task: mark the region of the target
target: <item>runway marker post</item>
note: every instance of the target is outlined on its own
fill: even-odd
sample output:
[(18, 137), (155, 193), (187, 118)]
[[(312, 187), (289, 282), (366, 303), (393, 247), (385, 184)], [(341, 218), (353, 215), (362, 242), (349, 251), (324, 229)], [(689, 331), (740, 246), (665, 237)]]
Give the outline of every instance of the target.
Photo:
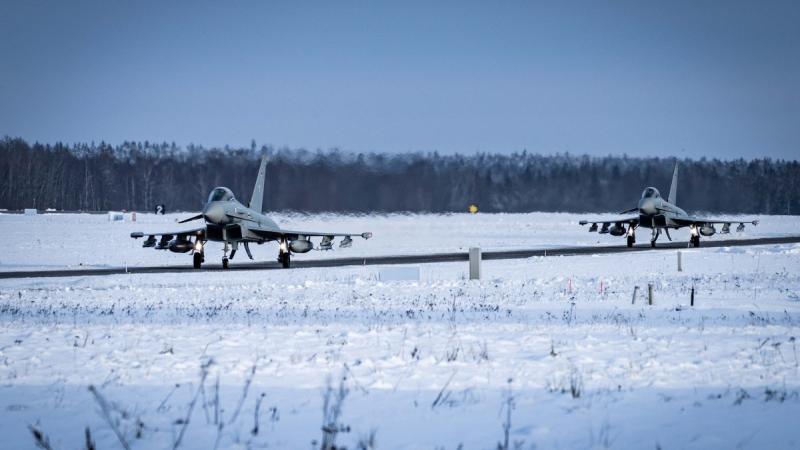
[(469, 250), (469, 274), (470, 280), (480, 280), (481, 276), (481, 249), (478, 247), (471, 247)]

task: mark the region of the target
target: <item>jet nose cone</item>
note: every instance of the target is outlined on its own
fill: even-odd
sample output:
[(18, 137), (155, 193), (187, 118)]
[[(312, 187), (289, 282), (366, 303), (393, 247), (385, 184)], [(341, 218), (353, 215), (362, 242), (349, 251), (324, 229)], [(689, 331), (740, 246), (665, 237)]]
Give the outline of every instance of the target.
[(206, 221), (216, 224), (222, 224), (228, 222), (228, 218), (225, 212), (225, 208), (221, 205), (217, 203), (214, 203), (207, 205), (203, 212)]
[(654, 202), (649, 200), (644, 200), (639, 203), (639, 210), (640, 214), (645, 215), (652, 215), (656, 214), (656, 208)]

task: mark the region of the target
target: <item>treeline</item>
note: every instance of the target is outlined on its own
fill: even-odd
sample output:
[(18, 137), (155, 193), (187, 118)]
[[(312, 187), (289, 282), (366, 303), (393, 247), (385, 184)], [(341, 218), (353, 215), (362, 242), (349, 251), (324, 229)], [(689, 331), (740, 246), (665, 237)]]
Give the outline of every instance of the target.
[[(484, 154), (470, 155), (348, 153), (281, 149), (252, 145), (248, 148), (207, 148), (191, 145), (185, 148), (166, 143), (128, 142), (114, 146), (107, 144), (30, 144), (19, 138), (0, 139), (0, 209), (121, 210), (152, 211), (155, 204), (164, 203), (169, 210), (199, 211), (213, 186), (229, 186), (244, 204), (249, 200), (262, 152), (270, 154), (264, 205), (267, 210), (336, 211), (353, 213), (402, 211), (431, 212), (465, 211), (472, 202), (487, 212), (567, 211), (582, 212), (620, 211), (634, 207), (644, 186), (653, 185), (667, 196), (674, 160), (620, 156), (593, 157), (564, 154), (546, 156), (524, 152), (507, 155)], [(722, 161), (714, 159), (680, 160), (678, 204), (686, 210), (727, 213), (796, 214), (800, 209), (800, 162), (767, 159)]]

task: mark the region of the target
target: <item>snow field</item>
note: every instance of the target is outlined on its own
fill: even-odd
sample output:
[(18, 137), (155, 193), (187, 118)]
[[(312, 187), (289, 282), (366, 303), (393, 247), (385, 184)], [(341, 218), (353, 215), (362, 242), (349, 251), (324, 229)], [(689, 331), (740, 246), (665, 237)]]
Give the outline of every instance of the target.
[[(379, 266), (252, 272), (139, 275), (53, 279), (3, 280), (0, 284), (0, 411), (0, 432), (14, 448), (35, 448), (28, 425), (36, 425), (57, 449), (81, 447), (87, 425), (100, 448), (119, 446), (114, 427), (133, 448), (173, 447), (179, 435), (181, 448), (319, 447), (323, 439), (323, 401), (326, 387), (347, 389), (338, 418), (331, 420), (333, 400), (327, 407), (337, 443), (353, 448), (373, 435), (377, 448), (494, 448), (502, 442), (511, 404), (510, 443), (532, 448), (794, 448), (800, 440), (794, 419), (800, 410), (797, 338), (800, 321), (800, 245), (683, 250), (684, 272), (677, 272), (675, 251), (484, 262), (484, 281), (466, 281), (467, 263), (422, 265), (420, 282), (378, 282)], [(110, 426), (90, 386), (109, 404)], [(655, 305), (645, 305), (646, 284), (654, 283)], [(696, 305), (688, 306), (691, 286), (696, 286)], [(635, 285), (641, 287), (635, 305), (630, 302)]]

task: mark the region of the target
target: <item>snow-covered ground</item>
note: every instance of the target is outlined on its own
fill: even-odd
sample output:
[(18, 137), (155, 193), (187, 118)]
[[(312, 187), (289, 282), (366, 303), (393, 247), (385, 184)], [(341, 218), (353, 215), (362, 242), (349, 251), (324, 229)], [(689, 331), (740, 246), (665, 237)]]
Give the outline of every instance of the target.
[[(339, 249), (337, 243), (332, 251), (317, 251), (295, 256), (295, 260), (358, 256), (374, 256), (465, 251), (472, 246), (479, 246), (486, 250), (552, 247), (580, 245), (623, 245), (625, 238), (588, 232), (588, 227), (578, 225), (579, 220), (586, 218), (608, 217), (613, 215), (552, 213), (530, 213), (526, 214), (373, 215), (359, 216), (327, 214), (311, 215), (289, 215), (277, 214), (273, 216), (280, 225), (290, 229), (360, 233), (366, 231), (374, 232), (374, 237), (367, 241), (355, 238), (352, 248)], [(106, 215), (76, 214), (45, 214), (34, 216), (0, 213), (0, 271), (19, 270), (46, 270), (67, 268), (166, 265), (191, 265), (191, 256), (141, 247), (143, 241), (129, 238), (131, 231), (154, 232), (191, 229), (201, 222), (175, 223), (193, 214), (176, 214), (161, 216), (150, 214), (137, 214), (137, 222), (131, 222), (128, 214), (124, 222), (109, 222)], [(759, 219), (759, 226), (747, 225), (744, 232), (702, 238), (711, 240), (762, 237), (800, 234), (800, 219), (796, 216), (726, 216), (736, 220)], [(277, 243), (251, 246), (256, 261), (275, 261), (278, 253)], [(206, 261), (218, 263), (222, 256), (222, 244), (208, 243)], [(682, 229), (671, 233), (674, 240), (688, 242), (688, 229)], [(649, 229), (637, 236), (640, 245), (649, 245)], [(241, 251), (232, 263), (247, 261), (245, 253)]]
[[(420, 282), (379, 282), (380, 266), (285, 270), (0, 280), (0, 448), (36, 448), (29, 425), (42, 432), (54, 449), (83, 448), (87, 427), (98, 448), (119, 448), (122, 439), (132, 448), (185, 448), (320, 448), (324, 431), (338, 430), (335, 441), (353, 449), (373, 435), (376, 448), (498, 448), (508, 421), (509, 448), (696, 448), (797, 448), (800, 444), (800, 366), (796, 339), (800, 333), (800, 245), (682, 249), (684, 272), (677, 272), (674, 251), (484, 262), (483, 281), (466, 281), (467, 263), (420, 265)], [(388, 254), (454, 250), (476, 244), (489, 248), (596, 243), (599, 237), (574, 224), (576, 215), (533, 214), (521, 215), (347, 217), (340, 227), (375, 231), (375, 239), (332, 254)], [(126, 239), (132, 229), (171, 223), (175, 219), (146, 216), (136, 225), (103, 222), (104, 216), (0, 216), (0, 229), (19, 237), (50, 231), (34, 243), (3, 240), (3, 267), (59, 266), (94, 254), (103, 264), (120, 265), (119, 254), (142, 254), (139, 264), (184, 263), (185, 256), (144, 249)], [(747, 229), (750, 237), (797, 233), (797, 218), (763, 218), (760, 227)], [(333, 217), (292, 218), (291, 224), (307, 228), (340, 225)], [(653, 285), (654, 305), (645, 302), (649, 283)], [(336, 400), (340, 385), (347, 391), (342, 401)], [(630, 303), (635, 286), (640, 286), (635, 304)], [(689, 306), (692, 285), (695, 289), (695, 306)], [(52, 261), (38, 252), (56, 251)], [(326, 386), (333, 388), (325, 409)], [(604, 235), (600, 243), (619, 243)]]

